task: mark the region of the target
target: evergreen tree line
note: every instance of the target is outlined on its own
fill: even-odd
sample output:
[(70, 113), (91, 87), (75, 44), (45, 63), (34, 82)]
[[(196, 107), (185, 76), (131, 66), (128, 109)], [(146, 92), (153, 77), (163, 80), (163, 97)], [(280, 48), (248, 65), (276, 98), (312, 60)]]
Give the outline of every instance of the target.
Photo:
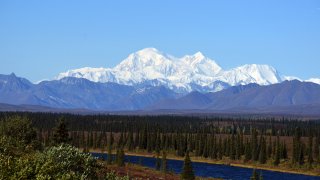
[[(273, 137), (269, 135), (259, 134), (257, 130), (253, 127), (251, 135), (244, 135), (241, 130), (229, 135), (224, 135), (212, 133), (211, 134), (203, 133), (182, 133), (178, 132), (174, 133), (149, 132), (147, 127), (143, 130), (136, 133), (129, 131), (124, 131), (119, 133), (109, 132), (87, 132), (83, 131), (73, 132), (69, 132), (71, 139), (70, 143), (76, 147), (83, 148), (86, 152), (90, 149), (98, 149), (104, 152), (108, 151), (109, 153), (115, 151), (124, 150), (133, 152), (138, 151), (143, 151), (156, 154), (158, 156), (163, 151), (183, 157), (186, 151), (190, 151), (195, 156), (219, 160), (226, 158), (233, 160), (242, 160), (246, 162), (257, 162), (264, 164), (271, 160), (274, 165), (279, 165), (281, 160), (291, 160), (293, 164), (302, 165), (306, 163), (312, 164), (319, 163), (319, 137), (309, 136), (307, 142), (303, 142), (299, 134), (300, 128), (296, 129), (297, 133), (294, 137), (282, 137), (280, 140), (280, 136)], [(50, 142), (50, 137), (49, 133), (38, 134), (42, 143)], [(292, 154), (289, 154), (288, 149), (292, 148)], [(292, 140), (292, 147), (287, 146)]]
[[(207, 118), (191, 117), (169, 116), (128, 116), (94, 115), (86, 116), (66, 114), (34, 113), (19, 113), (22, 115), (31, 119), (33, 124), (38, 130), (37, 136), (39, 141), (46, 145), (50, 144), (50, 139), (54, 138), (54, 130), (50, 124), (56, 124), (58, 119), (64, 119), (68, 126), (69, 131), (70, 143), (76, 147), (83, 148), (86, 152), (90, 149), (98, 149), (109, 153), (116, 152), (121, 155), (123, 151), (145, 151), (151, 153), (160, 154), (160, 152), (165, 152), (179, 156), (184, 157), (187, 151), (192, 154), (190, 155), (218, 160), (224, 158), (228, 158), (232, 160), (242, 160), (248, 162), (258, 162), (265, 165), (268, 161), (276, 165), (283, 161), (290, 161), (296, 165), (302, 165), (306, 163), (310, 165), (319, 164), (319, 125), (318, 121), (309, 121), (309, 122), (287, 119), (252, 119), (230, 118)], [(1, 117), (6, 117), (12, 113), (0, 113)]]
[(244, 135), (250, 135), (252, 127), (256, 129), (262, 134), (269, 134), (273, 136), (295, 136), (296, 127), (300, 128), (301, 137), (309, 137), (310, 133), (315, 136), (319, 135), (320, 121), (317, 120), (303, 121), (293, 117), (291, 118), (277, 118), (255, 117), (202, 117), (180, 116), (143, 116), (111, 115), (79, 115), (59, 113), (43, 113), (21, 112), (0, 112), (0, 119), (16, 115), (27, 118), (32, 120), (32, 125), (41, 131), (51, 131), (55, 126), (59, 119), (64, 118), (70, 131), (105, 132), (123, 132), (124, 129), (136, 132), (143, 130), (147, 126), (148, 130), (153, 132), (160, 131), (164, 133), (173, 133), (179, 130), (179, 132), (192, 133), (203, 132), (203, 133), (230, 134), (234, 133), (240, 129)]

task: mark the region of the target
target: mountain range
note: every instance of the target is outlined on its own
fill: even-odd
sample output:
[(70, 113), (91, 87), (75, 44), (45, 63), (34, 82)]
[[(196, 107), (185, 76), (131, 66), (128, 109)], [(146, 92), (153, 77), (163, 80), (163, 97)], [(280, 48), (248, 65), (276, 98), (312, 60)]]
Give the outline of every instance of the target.
[(280, 75), (273, 67), (266, 65), (246, 65), (228, 70), (224, 70), (214, 61), (206, 57), (201, 52), (179, 58), (164, 54), (153, 48), (146, 48), (131, 55), (114, 68), (82, 68), (61, 73), (53, 80), (44, 81), (34, 84), (24, 78), (18, 77), (13, 73), (9, 75), (0, 75), (0, 103), (9, 104), (0, 106), (12, 110), (15, 104), (20, 111), (24, 107), (31, 109), (47, 107), (61, 109), (83, 109), (99, 111), (155, 111), (159, 110), (178, 111), (221, 112), (273, 112), (311, 114), (320, 114), (320, 90), (319, 79), (312, 79), (308, 82), (292, 77)]
[(320, 85), (308, 82), (301, 82), (297, 80), (292, 81), (285, 81), (281, 83), (266, 86), (262, 86), (255, 84), (243, 85), (231, 87), (225, 90), (213, 93), (208, 93), (204, 94), (197, 92), (193, 92), (180, 98), (165, 100), (156, 104), (150, 109), (174, 109), (193, 110), (197, 109), (208, 110), (238, 110), (245, 109), (249, 110), (260, 109), (274, 109), (283, 107), (311, 105), (320, 105)]
[[(26, 107), (34, 110), (38, 106), (41, 111), (46, 107), (62, 109), (82, 109), (100, 111), (150, 111), (165, 110), (171, 112), (178, 111), (217, 112), (251, 112), (256, 113), (263, 112), (303, 114), (316, 114), (320, 115), (320, 85), (309, 82), (302, 82), (297, 80), (289, 81), (263, 86), (253, 83), (246, 85), (233, 86), (217, 92), (203, 93), (195, 91), (185, 94), (180, 94), (164, 86), (130, 86), (107, 82), (106, 83), (94, 82), (81, 78), (67, 77), (59, 80), (45, 81), (35, 84), (31, 83), (26, 79), (18, 77), (14, 74), (8, 75), (0, 75), (0, 103), (15, 105), (19, 105), (16, 110), (20, 110)], [(2, 105), (1, 107), (7, 107), (7, 110), (11, 110), (15, 107)]]
[(0, 75), (0, 102), (15, 105), (25, 104), (32, 105), (38, 105), (59, 108), (80, 108), (100, 110), (130, 110), (141, 109), (144, 107), (152, 104), (159, 100), (167, 98), (173, 98), (178, 97), (176, 93), (162, 86), (152, 86), (136, 87), (107, 82), (105, 83), (93, 82), (83, 78), (77, 78), (69, 77), (58, 80), (48, 81), (44, 81), (37, 84), (33, 84), (26, 79), (18, 77), (14, 74), (8, 75)]

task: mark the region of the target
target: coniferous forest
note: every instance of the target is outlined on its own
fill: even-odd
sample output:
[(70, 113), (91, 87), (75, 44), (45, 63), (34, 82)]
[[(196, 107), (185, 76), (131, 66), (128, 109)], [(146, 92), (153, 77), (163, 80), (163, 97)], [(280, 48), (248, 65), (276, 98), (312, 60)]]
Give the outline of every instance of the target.
[[(9, 117), (16, 116), (22, 117), (30, 120), (32, 126), (36, 131), (35, 135), (38, 142), (45, 147), (52, 145), (53, 142), (58, 143), (68, 143), (80, 149), (85, 152), (100, 152), (111, 153), (124, 156), (124, 153), (148, 153), (153, 154), (160, 160), (163, 153), (169, 156), (182, 157), (188, 157), (222, 162), (226, 163), (239, 162), (245, 164), (264, 165), (270, 167), (277, 167), (281, 166), (293, 169), (301, 169), (311, 171), (315, 174), (319, 173), (320, 155), (319, 145), (320, 141), (320, 122), (316, 120), (300, 120), (293, 118), (283, 118), (219, 117), (163, 116), (86, 115), (59, 114), (49, 113), (35, 113), (23, 112), (19, 113), (7, 112), (1, 112), (0, 119), (3, 121)], [(124, 162), (120, 159), (117, 163), (121, 166)], [(57, 135), (58, 129), (62, 131)], [(159, 161), (158, 169), (161, 169)], [(63, 132), (68, 132), (68, 134), (63, 134)], [(63, 131), (64, 128), (69, 131)]]

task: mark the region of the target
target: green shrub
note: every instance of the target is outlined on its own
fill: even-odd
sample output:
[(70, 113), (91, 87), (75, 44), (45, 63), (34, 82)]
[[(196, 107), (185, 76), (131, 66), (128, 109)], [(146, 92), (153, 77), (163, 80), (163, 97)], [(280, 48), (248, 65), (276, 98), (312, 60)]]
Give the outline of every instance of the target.
[(24, 117), (16, 116), (11, 116), (1, 121), (0, 126), (0, 135), (10, 137), (15, 139), (26, 145), (31, 144), (36, 138), (36, 132), (34, 128), (33, 129), (32, 124), (30, 120)]
[(96, 161), (90, 154), (82, 153), (76, 148), (70, 145), (63, 145), (65, 144), (59, 146), (50, 148), (41, 153), (42, 152), (24, 154), (23, 156), (17, 157), (12, 156), (3, 154), (0, 153), (0, 179), (96, 179), (96, 169), (97, 165)]
[(37, 157), (36, 170), (37, 178), (43, 177), (47, 177), (55, 179), (92, 179), (96, 178), (96, 174), (95, 169), (97, 165), (95, 159), (89, 154), (80, 152), (78, 149), (70, 145), (63, 144), (56, 147), (52, 147), (47, 150), (43, 153), (38, 154)]

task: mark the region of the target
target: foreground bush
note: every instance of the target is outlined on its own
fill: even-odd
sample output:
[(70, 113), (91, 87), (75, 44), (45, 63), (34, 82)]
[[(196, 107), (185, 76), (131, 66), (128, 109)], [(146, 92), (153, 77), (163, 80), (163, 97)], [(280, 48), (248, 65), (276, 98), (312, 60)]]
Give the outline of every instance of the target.
[(28, 146), (32, 145), (35, 140), (36, 142), (36, 131), (32, 126), (31, 120), (25, 117), (15, 116), (11, 116), (13, 117), (8, 117), (0, 121), (0, 135), (12, 138), (19, 142), (19, 143), (23, 145)]
[(96, 161), (91, 155), (81, 152), (76, 148), (72, 146), (68, 145), (62, 145), (50, 148), (43, 153), (39, 154), (37, 158), (37, 166), (36, 164), (37, 177), (54, 178), (52, 179), (65, 178), (86, 179), (90, 179), (95, 178)]
[(41, 153), (27, 154), (18, 158), (14, 158), (13, 156), (5, 156), (4, 154), (0, 155), (1, 160), (0, 165), (1, 169), (0, 171), (1, 175), (0, 179), (96, 179), (96, 173), (95, 169), (97, 164), (95, 159), (88, 154), (80, 152), (77, 148), (69, 145), (61, 145), (59, 146), (50, 148)]

